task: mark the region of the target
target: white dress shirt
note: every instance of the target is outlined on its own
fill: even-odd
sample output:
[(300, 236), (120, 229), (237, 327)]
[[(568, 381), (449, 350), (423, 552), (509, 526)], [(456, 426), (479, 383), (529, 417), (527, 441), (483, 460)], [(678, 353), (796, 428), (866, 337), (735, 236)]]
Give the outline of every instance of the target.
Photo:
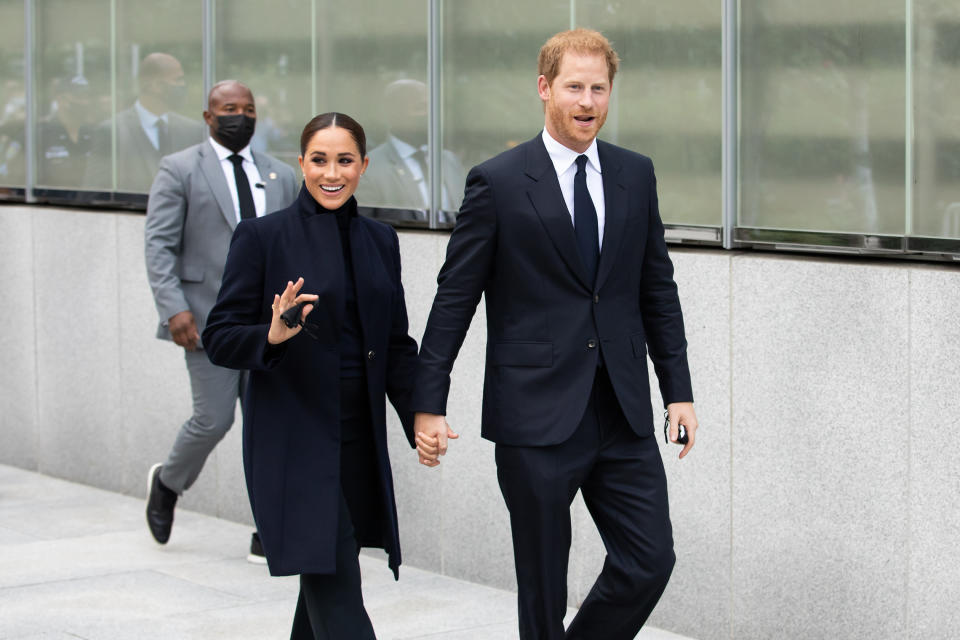
[[(254, 163), (251, 149), (249, 144), (237, 153), (244, 159), (241, 166), (246, 173), (252, 193), (257, 217), (265, 215), (266, 203), (265, 187), (258, 169)], [(208, 139), (219, 159), (231, 196), (237, 221), (241, 220), (233, 162), (228, 159), (234, 152), (226, 148), (211, 137)]]
[(134, 106), (139, 118), (143, 131), (150, 141), (154, 148), (159, 150), (159, 135), (157, 127), (157, 121), (162, 120), (165, 124), (169, 124), (167, 113), (160, 115), (155, 114), (142, 105), (138, 99)]
[(556, 171), (563, 197), (571, 217), (571, 221), (575, 226), (574, 205), (574, 179), (577, 171), (576, 164), (577, 156), (586, 155), (588, 159), (585, 169), (587, 188), (597, 213), (598, 229), (598, 249), (602, 247), (605, 224), (605, 203), (603, 189), (602, 175), (597, 147), (596, 138), (592, 141), (590, 147), (582, 154), (566, 147), (556, 140), (544, 129), (542, 135), (544, 144)]

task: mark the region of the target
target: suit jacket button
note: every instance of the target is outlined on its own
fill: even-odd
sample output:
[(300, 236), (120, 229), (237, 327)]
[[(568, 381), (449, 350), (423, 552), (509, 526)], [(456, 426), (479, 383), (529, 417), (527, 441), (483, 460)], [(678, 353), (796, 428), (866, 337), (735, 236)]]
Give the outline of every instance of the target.
[(597, 294), (595, 294), (593, 298), (593, 302), (596, 304), (597, 303), (599, 303), (599, 295)]
[(594, 339), (590, 339), (587, 343), (587, 348), (591, 349), (595, 348), (597, 343)]
[(368, 360), (372, 361), (374, 360), (376, 355), (375, 351), (371, 350), (367, 352), (367, 356)]

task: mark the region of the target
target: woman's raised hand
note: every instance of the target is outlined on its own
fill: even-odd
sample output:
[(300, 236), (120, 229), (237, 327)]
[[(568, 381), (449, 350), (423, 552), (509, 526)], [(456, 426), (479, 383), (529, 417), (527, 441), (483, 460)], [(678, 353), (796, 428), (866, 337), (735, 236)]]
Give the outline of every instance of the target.
[[(275, 345), (284, 342), (300, 332), (302, 327), (298, 325), (292, 328), (288, 327), (280, 317), (286, 310), (302, 302), (316, 302), (318, 296), (314, 294), (299, 294), (305, 280), (301, 277), (294, 283), (289, 280), (282, 294), (275, 295), (272, 307), (272, 320), (268, 335), (268, 342)], [(307, 316), (314, 308), (314, 304), (305, 304), (301, 314), (301, 320), (305, 320)]]

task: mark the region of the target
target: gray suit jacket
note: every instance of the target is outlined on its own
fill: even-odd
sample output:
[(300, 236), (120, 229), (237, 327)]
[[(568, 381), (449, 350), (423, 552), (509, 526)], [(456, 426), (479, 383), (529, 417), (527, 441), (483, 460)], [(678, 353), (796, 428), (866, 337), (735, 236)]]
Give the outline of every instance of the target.
[[(116, 114), (117, 148), (117, 191), (140, 193), (149, 190), (161, 158), (160, 153), (152, 144), (143, 129), (136, 108), (132, 106)], [(95, 136), (93, 149), (88, 163), (84, 188), (112, 190), (111, 123), (107, 121), (100, 125)], [(167, 115), (171, 148), (178, 151), (204, 140), (206, 128), (202, 123), (171, 112)]]
[[(233, 231), (237, 224), (233, 202), (221, 165), (210, 143), (206, 141), (162, 158), (150, 192), (145, 225), (145, 252), (147, 272), (160, 320), (157, 337), (171, 340), (167, 320), (177, 313), (188, 310), (194, 314), (199, 333), (203, 331), (208, 314), (216, 300)], [(265, 188), (267, 213), (287, 207), (296, 199), (299, 187), (293, 169), (267, 154), (252, 152)]]
[[(370, 164), (358, 187), (357, 198), (359, 205), (369, 207), (387, 207), (401, 209), (423, 210), (427, 208), (417, 183), (410, 173), (405, 162), (392, 143), (386, 142), (369, 151)], [(450, 201), (450, 211), (455, 213), (460, 205), (464, 189), (465, 171), (454, 153), (447, 150), (442, 150), (442, 181)]]

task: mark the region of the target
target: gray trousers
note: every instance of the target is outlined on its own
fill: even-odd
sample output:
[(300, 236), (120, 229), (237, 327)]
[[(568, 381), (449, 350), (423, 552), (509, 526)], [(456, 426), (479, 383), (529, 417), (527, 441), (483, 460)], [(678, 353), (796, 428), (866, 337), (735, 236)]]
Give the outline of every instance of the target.
[(165, 486), (179, 494), (190, 488), (198, 477), (208, 456), (233, 424), (237, 399), (242, 399), (249, 373), (216, 366), (210, 362), (203, 350), (185, 351), (185, 357), (191, 385), (193, 405), (193, 414), (181, 427), (167, 459), (163, 464), (160, 479)]

